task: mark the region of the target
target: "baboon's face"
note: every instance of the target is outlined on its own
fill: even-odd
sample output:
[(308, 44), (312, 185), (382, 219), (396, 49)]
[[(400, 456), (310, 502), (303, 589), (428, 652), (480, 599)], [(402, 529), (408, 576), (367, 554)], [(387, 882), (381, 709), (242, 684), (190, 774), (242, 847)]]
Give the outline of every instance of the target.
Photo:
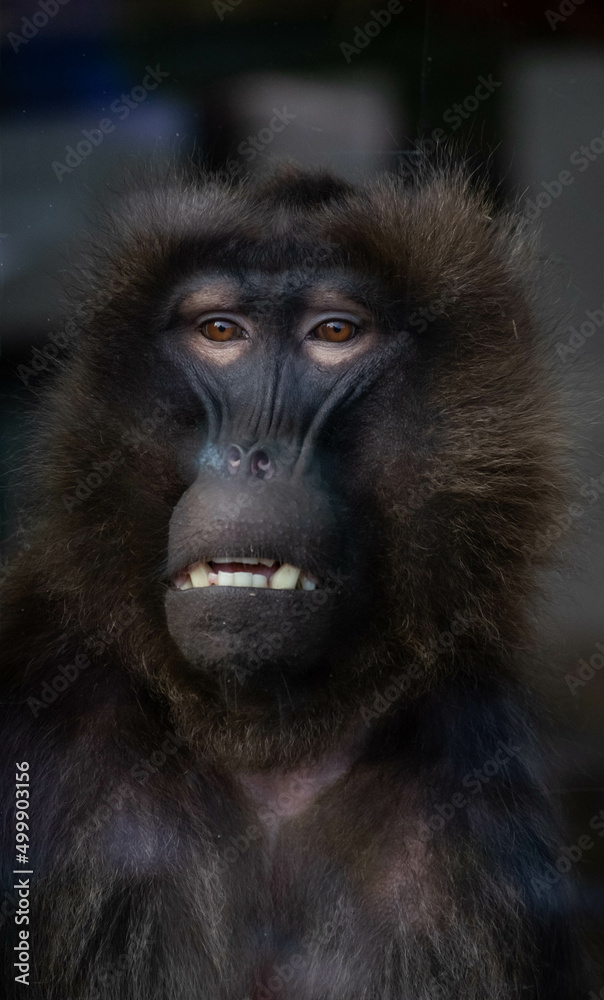
[[(278, 711), (296, 691), (330, 706), (360, 700), (407, 664), (420, 663), (417, 691), (438, 671), (454, 667), (453, 655), (433, 653), (459, 614), (465, 620), (456, 650), (522, 635), (535, 539), (558, 504), (562, 488), (553, 461), (558, 424), (551, 398), (543, 395), (535, 329), (523, 287), (527, 259), (514, 235), (462, 181), (441, 178), (412, 190), (391, 179), (354, 191), (332, 179), (318, 181), (302, 176), (236, 192), (206, 183), (135, 200), (108, 266), (108, 305), (93, 317), (59, 392), (62, 424), (52, 438), (52, 490), (67, 543), (65, 561), (48, 564), (57, 593), (85, 591), (88, 631), (117, 616), (133, 598), (142, 611), (122, 637), (128, 659), (139, 670), (183, 692), (193, 687), (248, 725), (250, 712), (279, 688)], [(123, 462), (91, 499), (64, 515), (61, 494), (116, 443)], [(136, 450), (122, 444), (124, 434), (158, 409), (162, 412)]]
[(388, 557), (382, 536), (377, 486), (405, 445), (419, 404), (412, 376), (418, 352), (392, 299), (377, 285), (350, 272), (336, 271), (312, 279), (293, 270), (271, 275), (251, 270), (244, 272), (201, 273), (172, 291), (169, 327), (162, 336), (162, 348), (183, 385), (182, 401), (191, 431), (178, 445), (178, 464), (189, 485), (177, 503), (170, 522), (166, 610), (170, 633), (190, 663), (211, 671), (243, 668), (254, 672), (263, 683), (276, 672), (292, 678), (329, 665), (334, 655), (357, 644), (380, 599)]

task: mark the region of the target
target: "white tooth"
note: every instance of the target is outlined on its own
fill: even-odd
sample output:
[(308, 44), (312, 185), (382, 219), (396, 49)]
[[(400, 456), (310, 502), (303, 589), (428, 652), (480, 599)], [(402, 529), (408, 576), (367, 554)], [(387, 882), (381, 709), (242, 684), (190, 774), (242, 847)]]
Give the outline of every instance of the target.
[(233, 561), (243, 564), (252, 565), (257, 563), (257, 559), (253, 557), (239, 557)]
[(193, 583), (192, 583), (190, 578), (188, 576), (187, 578), (183, 583), (178, 586), (178, 589), (183, 590), (193, 589)]
[(272, 576), (269, 583), (270, 589), (295, 589), (301, 570), (288, 564), (283, 564)]
[(234, 561), (232, 557), (216, 557), (209, 560), (211, 563), (221, 564), (229, 563)]
[(270, 568), (274, 565), (276, 560), (272, 559), (261, 558), (255, 561), (260, 564), (266, 566)]
[(251, 587), (253, 584), (253, 578), (251, 573), (243, 572), (237, 572), (233, 574), (234, 581), (234, 585), (240, 587)]
[(265, 576), (261, 574), (252, 574), (252, 586), (256, 588), (267, 588), (268, 584), (267, 580)]
[(316, 589), (316, 583), (305, 576), (303, 574), (301, 577), (301, 585), (303, 590), (310, 591)]
[(234, 574), (225, 572), (219, 571), (218, 576), (218, 586), (234, 586)]
[(190, 579), (194, 588), (200, 588), (209, 586), (209, 582), (208, 578), (209, 572), (209, 566), (204, 563), (199, 563), (189, 570)]

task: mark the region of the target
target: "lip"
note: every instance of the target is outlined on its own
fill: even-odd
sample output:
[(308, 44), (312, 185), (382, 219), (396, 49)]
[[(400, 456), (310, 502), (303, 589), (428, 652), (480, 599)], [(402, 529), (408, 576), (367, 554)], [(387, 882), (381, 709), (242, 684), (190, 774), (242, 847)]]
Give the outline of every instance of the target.
[(342, 588), (334, 587), (318, 591), (288, 590), (270, 591), (265, 589), (245, 588), (213, 587), (183, 591), (172, 588), (166, 591), (165, 599), (166, 603), (176, 603), (185, 602), (206, 607), (206, 602), (221, 605), (221, 613), (225, 612), (224, 602), (232, 602), (233, 606), (241, 602), (246, 602), (250, 599), (266, 602), (263, 607), (272, 608), (284, 608), (300, 603), (305, 603), (322, 606), (336, 598), (343, 596)]
[(252, 684), (265, 682), (275, 668), (294, 679), (322, 664), (328, 665), (350, 643), (355, 643), (367, 624), (366, 603), (351, 578), (323, 578), (315, 590), (254, 588), (245, 586), (209, 586), (184, 590), (172, 586), (165, 588), (164, 607), (169, 632), (189, 666), (210, 675), (234, 676)]
[[(206, 674), (232, 677), (253, 687), (273, 677), (274, 668), (294, 679), (321, 663), (326, 663), (351, 633), (354, 623), (350, 616), (345, 594), (339, 589), (304, 591), (221, 587), (212, 587), (182, 591), (172, 588), (166, 591), (164, 605), (169, 632), (189, 666)], [(345, 626), (341, 627), (341, 615)]]

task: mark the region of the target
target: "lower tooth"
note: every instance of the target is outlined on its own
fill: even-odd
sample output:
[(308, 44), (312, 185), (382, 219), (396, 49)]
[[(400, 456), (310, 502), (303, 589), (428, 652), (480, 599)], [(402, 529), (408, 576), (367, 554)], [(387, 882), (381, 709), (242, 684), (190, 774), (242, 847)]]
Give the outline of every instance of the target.
[(310, 591), (316, 589), (316, 583), (303, 575), (300, 582), (303, 590)]
[(267, 580), (265, 576), (261, 574), (252, 574), (252, 586), (256, 588), (267, 588), (268, 584)]
[(233, 581), (235, 586), (244, 587), (251, 587), (253, 584), (253, 577), (251, 573), (247, 572), (237, 572), (233, 574), (234, 579)]
[(218, 586), (230, 586), (234, 585), (234, 574), (220, 571), (218, 573)]

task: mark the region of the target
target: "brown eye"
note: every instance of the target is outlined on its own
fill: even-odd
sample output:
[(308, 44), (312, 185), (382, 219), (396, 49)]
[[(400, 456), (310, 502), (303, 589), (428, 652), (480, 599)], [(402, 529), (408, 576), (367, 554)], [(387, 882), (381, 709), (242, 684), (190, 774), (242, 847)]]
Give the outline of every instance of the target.
[(313, 331), (313, 337), (318, 340), (336, 343), (340, 343), (351, 340), (356, 335), (356, 328), (351, 322), (343, 320), (330, 320), (319, 325)]
[(200, 328), (202, 335), (211, 341), (220, 342), (243, 339), (243, 331), (240, 327), (229, 320), (216, 319), (204, 323)]

